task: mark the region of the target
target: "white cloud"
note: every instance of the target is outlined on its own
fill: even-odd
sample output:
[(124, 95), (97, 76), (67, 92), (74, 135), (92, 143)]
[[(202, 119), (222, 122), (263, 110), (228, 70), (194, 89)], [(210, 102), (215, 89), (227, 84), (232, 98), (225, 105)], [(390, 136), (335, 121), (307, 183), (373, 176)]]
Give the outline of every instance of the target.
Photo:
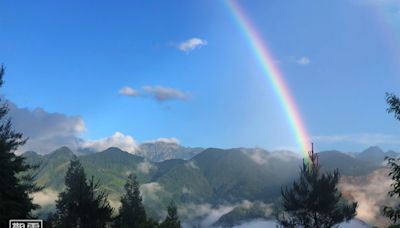
[(58, 192), (50, 188), (46, 188), (38, 192), (31, 194), (31, 196), (33, 199), (33, 203), (37, 204), (41, 206), (52, 205), (54, 205), (58, 197)]
[(131, 96), (135, 97), (140, 95), (140, 93), (136, 90), (130, 87), (126, 86), (124, 87), (119, 90), (119, 94), (126, 96)]
[(187, 100), (189, 97), (189, 95), (177, 89), (168, 87), (156, 86), (145, 86), (142, 88), (145, 93), (156, 100), (160, 102), (162, 102), (170, 100)]
[(191, 193), (190, 189), (189, 189), (185, 186), (183, 186), (182, 191), (183, 194), (190, 194)]
[(296, 62), (300, 65), (306, 65), (310, 64), (311, 61), (310, 60), (308, 57), (302, 56), (304, 57), (302, 57), (298, 59), (297, 60)]
[(154, 165), (147, 161), (143, 162), (142, 162), (138, 165), (137, 170), (145, 174), (148, 174), (151, 170), (152, 169), (156, 168), (155, 167)]
[(386, 205), (395, 203), (392, 198), (390, 199), (387, 194), (390, 189), (390, 185), (392, 181), (388, 175), (388, 170), (384, 169), (379, 170), (375, 171), (367, 176), (355, 177), (342, 177), (339, 184), (339, 188), (344, 196), (347, 198), (358, 202), (357, 213), (357, 218), (358, 218), (372, 225), (375, 225), (381, 227), (387, 227), (388, 223), (388, 220), (382, 216), (381, 210), (383, 205)]
[(299, 159), (300, 155), (290, 151), (283, 150), (279, 151), (269, 152), (259, 149), (255, 148), (257, 149), (243, 149), (242, 152), (247, 155), (256, 163), (260, 165), (263, 165), (268, 163), (272, 159), (278, 159), (287, 162), (293, 160)]
[(200, 168), (195, 164), (195, 161), (188, 161), (190, 162), (186, 162), (185, 165), (187, 168), (198, 169)]
[(170, 144), (175, 144), (179, 145), (180, 143), (179, 139), (172, 137), (168, 138), (159, 138), (155, 140), (144, 141), (146, 142), (144, 143), (156, 143), (158, 142)]
[(32, 150), (41, 153), (47, 153), (56, 149), (60, 146), (66, 145), (72, 148), (77, 148), (81, 141), (79, 135), (86, 130), (85, 124), (83, 120), (80, 116), (70, 116), (60, 113), (50, 113), (41, 108), (30, 109), (26, 108), (21, 108), (10, 101), (8, 101), (9, 111), (8, 116), (11, 117), (13, 125), (16, 131), (22, 132), (24, 136), (30, 138), (25, 145), (19, 148), (18, 153), (20, 153), (28, 150)]
[[(222, 204), (215, 206), (210, 205), (212, 204), (193, 204), (189, 203), (182, 206), (179, 209), (180, 214), (187, 216), (182, 226), (185, 228), (193, 227), (194, 226), (204, 228), (213, 227), (212, 225), (220, 219), (224, 215), (230, 212), (237, 207), (245, 209), (249, 209), (256, 204), (262, 208), (265, 212), (265, 216), (271, 216), (272, 212), (273, 212), (272, 208), (272, 204), (266, 204), (262, 202), (251, 202), (247, 200), (242, 200), (244, 201), (234, 204)], [(196, 221), (194, 225), (193, 221)], [(240, 226), (243, 227), (248, 227), (246, 226)]]
[(209, 43), (206, 40), (198, 38), (192, 38), (183, 42), (178, 45), (178, 49), (187, 53), (203, 46), (207, 45)]
[(191, 204), (186, 204), (178, 209), (180, 213), (180, 214), (188, 216), (187, 217), (187, 222), (183, 224), (183, 228), (189, 227), (193, 227), (194, 224), (190, 224), (191, 221), (194, 221), (199, 219), (200, 218), (201, 220), (199, 224), (195, 225), (202, 228), (210, 227), (223, 215), (231, 211), (235, 206), (236, 205), (220, 205), (217, 207), (212, 207), (211, 204), (193, 204), (189, 203)]
[(377, 133), (366, 133), (364, 134), (356, 134), (340, 135), (318, 136), (314, 136), (312, 137), (314, 141), (316, 141), (324, 143), (334, 143), (343, 142), (354, 143), (368, 146), (372, 145), (387, 144), (400, 144), (400, 138), (399, 136)]
[(162, 186), (158, 183), (156, 182), (152, 182), (150, 183), (142, 184), (140, 187), (140, 191), (142, 194), (144, 202), (145, 201), (159, 201), (161, 196), (160, 192), (161, 193), (165, 191), (164, 190)]
[(91, 149), (95, 151), (101, 151), (106, 149), (110, 147), (117, 147), (121, 149), (130, 153), (134, 153), (138, 148), (138, 144), (137, 143), (132, 136), (128, 135), (124, 135), (124, 134), (120, 132), (116, 132), (110, 137), (108, 137), (96, 140), (89, 140), (82, 143), (81, 147), (83, 148), (87, 148)]
[(140, 91), (137, 90), (127, 86), (120, 89), (119, 94), (126, 96), (137, 97), (145, 97), (153, 99), (162, 102), (173, 100), (186, 100), (189, 98), (189, 94), (174, 88), (159, 86), (143, 86)]
[[(30, 109), (26, 108), (21, 108), (10, 101), (8, 101), (9, 112), (7, 116), (11, 117), (13, 126), (15, 131), (23, 133), (23, 137), (28, 137), (28, 142), (24, 145), (19, 147), (16, 153), (21, 154), (27, 151), (34, 151), (40, 154), (47, 154), (62, 146), (68, 146), (73, 152), (78, 152), (82, 149), (87, 149), (98, 152), (106, 149), (110, 147), (117, 147), (130, 153), (135, 153), (139, 148), (137, 141), (131, 136), (117, 131), (111, 136), (99, 139), (91, 140), (84, 139), (79, 135), (87, 130), (83, 119), (79, 116), (70, 116), (60, 113), (50, 113), (41, 108)], [(161, 142), (179, 145), (179, 140), (175, 138), (159, 138), (150, 142)], [(146, 171), (145, 167), (141, 166), (141, 171)]]

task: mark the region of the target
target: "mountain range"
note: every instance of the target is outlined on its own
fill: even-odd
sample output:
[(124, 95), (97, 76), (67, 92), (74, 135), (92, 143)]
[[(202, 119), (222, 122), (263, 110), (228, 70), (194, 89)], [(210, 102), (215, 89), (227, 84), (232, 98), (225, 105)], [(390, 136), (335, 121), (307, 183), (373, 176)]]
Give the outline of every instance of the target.
[[(68, 147), (62, 147), (49, 154), (44, 155), (31, 151), (23, 154), (29, 164), (41, 164), (37, 170), (37, 184), (44, 187), (43, 195), (37, 195), (37, 199), (47, 199), (38, 214), (44, 218), (49, 211), (54, 210), (54, 201), (58, 192), (62, 191), (64, 187), (64, 176), (71, 159), (78, 158), (81, 162), (88, 176), (99, 180), (102, 186), (109, 194), (110, 204), (115, 208), (119, 208), (119, 200), (123, 190), (123, 186), (129, 174), (136, 173), (140, 182), (144, 203), (149, 214), (155, 218), (162, 218), (166, 210), (162, 210), (172, 199), (176, 202), (183, 221), (200, 224), (210, 211), (221, 209), (224, 213), (214, 223), (220, 226), (231, 226), (250, 219), (271, 219), (271, 213), (262, 213), (266, 211), (272, 212), (280, 196), (281, 188), (292, 183), (298, 176), (302, 159), (290, 151), (269, 152), (258, 148), (245, 148), (224, 149), (212, 148), (205, 149), (197, 148), (188, 148), (168, 143), (149, 143), (143, 145), (139, 153), (132, 154), (113, 147), (100, 152), (93, 153), (77, 156)], [(344, 153), (337, 151), (327, 151), (319, 153), (319, 161), (324, 172), (331, 171), (337, 168), (343, 176), (365, 176), (381, 168), (383, 164), (385, 156), (398, 156), (396, 152), (383, 152), (379, 147), (371, 147), (358, 154)], [(230, 208), (225, 211), (221, 208)]]

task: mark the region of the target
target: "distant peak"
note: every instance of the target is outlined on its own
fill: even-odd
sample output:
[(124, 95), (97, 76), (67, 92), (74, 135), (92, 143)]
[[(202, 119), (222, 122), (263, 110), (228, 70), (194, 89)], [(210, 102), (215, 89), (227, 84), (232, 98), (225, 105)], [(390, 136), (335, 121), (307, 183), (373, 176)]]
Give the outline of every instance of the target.
[(57, 152), (72, 153), (73, 153), (70, 149), (70, 148), (66, 146), (63, 146), (59, 148), (54, 151), (53, 152), (53, 153)]
[(33, 151), (27, 151), (22, 154), (24, 157), (31, 156), (39, 155), (37, 152)]
[(104, 152), (110, 153), (121, 152), (126, 152), (117, 147), (110, 147), (103, 151)]
[(75, 156), (73, 152), (70, 150), (71, 149), (65, 146), (63, 146), (59, 148), (49, 154), (48, 155), (52, 157), (69, 157), (67, 158)]
[(361, 153), (382, 153), (383, 155), (384, 151), (378, 146), (372, 146), (368, 148)]

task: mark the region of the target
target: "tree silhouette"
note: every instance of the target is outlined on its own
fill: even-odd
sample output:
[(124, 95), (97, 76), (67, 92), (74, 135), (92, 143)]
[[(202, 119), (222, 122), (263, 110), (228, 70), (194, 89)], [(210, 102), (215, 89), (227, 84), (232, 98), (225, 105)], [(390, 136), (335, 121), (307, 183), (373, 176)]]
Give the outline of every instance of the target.
[(57, 210), (53, 217), (52, 225), (56, 227), (77, 227), (81, 228), (104, 227), (107, 223), (111, 221), (112, 208), (110, 206), (107, 201), (107, 196), (105, 192), (99, 190), (99, 182), (94, 183), (93, 176), (88, 183), (83, 167), (77, 159), (76, 159), (71, 161), (65, 177), (65, 185), (66, 187), (65, 191), (60, 193), (56, 202), (56, 208)]
[(177, 211), (177, 209), (174, 202), (172, 201), (171, 201), (167, 209), (167, 215), (165, 219), (160, 225), (161, 228), (180, 228), (181, 226)]
[(332, 173), (327, 173), (321, 174), (317, 155), (312, 149), (309, 153), (309, 160), (304, 159), (300, 173), (300, 177), (298, 181), (293, 183), (292, 189), (285, 188), (281, 190), (282, 200), (283, 212), (277, 214), (276, 217), (279, 223), (284, 227), (320, 227), (331, 227), (339, 223), (352, 219), (356, 214), (357, 202), (349, 203), (342, 198), (341, 194), (336, 187), (340, 176), (337, 169)]
[(134, 228), (143, 227), (147, 223), (147, 219), (145, 210), (142, 202), (142, 198), (140, 194), (139, 183), (138, 183), (136, 175), (130, 174), (127, 181), (124, 186), (125, 192), (121, 199), (121, 206), (119, 210), (119, 216), (116, 223), (118, 227), (127, 228)]
[[(28, 218), (32, 218), (31, 211), (39, 207), (32, 202), (32, 199), (29, 194), (40, 190), (41, 188), (35, 186), (33, 182), (34, 177), (31, 173), (33, 167), (25, 163), (23, 157), (15, 155), (15, 152), (19, 146), (23, 145), (26, 141), (21, 133), (16, 132), (13, 130), (10, 118), (5, 117), (9, 110), (6, 104), (3, 103), (0, 107), (0, 227), (8, 227), (8, 220), (18, 218), (24, 219)], [(3, 83), (4, 69), (2, 65), (0, 68), (0, 87)]]
[[(396, 158), (391, 158), (387, 157), (386, 159), (388, 163), (390, 169), (389, 176), (391, 176), (393, 183), (391, 184), (392, 190), (388, 192), (389, 197), (397, 196), (397, 198), (400, 198), (400, 158), (394, 159)], [(400, 120), (400, 99), (396, 96), (394, 94), (386, 93), (386, 100), (389, 105), (387, 109), (388, 113), (393, 113), (396, 119)], [(383, 215), (387, 217), (391, 220), (393, 224), (396, 224), (400, 218), (400, 204), (396, 207), (384, 206), (383, 211)], [(400, 227), (399, 223), (390, 227)]]

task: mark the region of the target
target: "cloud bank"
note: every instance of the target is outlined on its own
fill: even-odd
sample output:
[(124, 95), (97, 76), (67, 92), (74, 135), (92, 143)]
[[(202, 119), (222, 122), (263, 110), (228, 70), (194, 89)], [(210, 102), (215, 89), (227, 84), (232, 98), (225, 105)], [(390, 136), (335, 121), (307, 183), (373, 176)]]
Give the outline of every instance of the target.
[(339, 135), (317, 136), (312, 137), (315, 141), (323, 143), (336, 143), (343, 142), (360, 144), (366, 146), (384, 144), (400, 144), (400, 137), (398, 136), (379, 133), (367, 133), (363, 134), (357, 134)]
[[(62, 146), (66, 146), (75, 151), (79, 151), (85, 149), (96, 152), (104, 150), (110, 147), (118, 147), (121, 149), (130, 153), (134, 153), (139, 149), (139, 145), (133, 137), (117, 131), (112, 136), (94, 140), (83, 139), (80, 134), (87, 130), (86, 129), (84, 121), (80, 116), (70, 116), (59, 113), (50, 113), (41, 108), (30, 109), (26, 108), (21, 108), (10, 101), (7, 101), (10, 110), (7, 116), (11, 118), (14, 129), (18, 132), (22, 132), (24, 137), (28, 137), (28, 140), (26, 144), (18, 148), (17, 154), (20, 154), (26, 151), (34, 151), (40, 154), (47, 154)], [(164, 138), (165, 141), (178, 141), (178, 140)]]
[(60, 113), (50, 113), (41, 108), (36, 108), (32, 110), (25, 108), (20, 108), (12, 102), (8, 100), (9, 111), (8, 116), (11, 117), (13, 126), (16, 131), (22, 132), (24, 136), (29, 138), (28, 142), (17, 151), (17, 153), (29, 150), (38, 151), (51, 151), (56, 149), (61, 145), (67, 145), (73, 149), (77, 149), (82, 141), (79, 137), (80, 134), (86, 130), (85, 124), (83, 120), (80, 116), (70, 116)]
[(379, 227), (387, 227), (389, 223), (387, 219), (382, 216), (382, 205), (392, 205), (396, 202), (389, 198), (387, 194), (390, 189), (390, 185), (392, 181), (388, 175), (388, 169), (380, 169), (375, 171), (367, 176), (353, 177), (342, 177), (339, 184), (339, 187), (343, 195), (347, 198), (358, 202), (359, 205), (357, 209), (357, 218), (358, 218), (370, 224), (375, 225)]

